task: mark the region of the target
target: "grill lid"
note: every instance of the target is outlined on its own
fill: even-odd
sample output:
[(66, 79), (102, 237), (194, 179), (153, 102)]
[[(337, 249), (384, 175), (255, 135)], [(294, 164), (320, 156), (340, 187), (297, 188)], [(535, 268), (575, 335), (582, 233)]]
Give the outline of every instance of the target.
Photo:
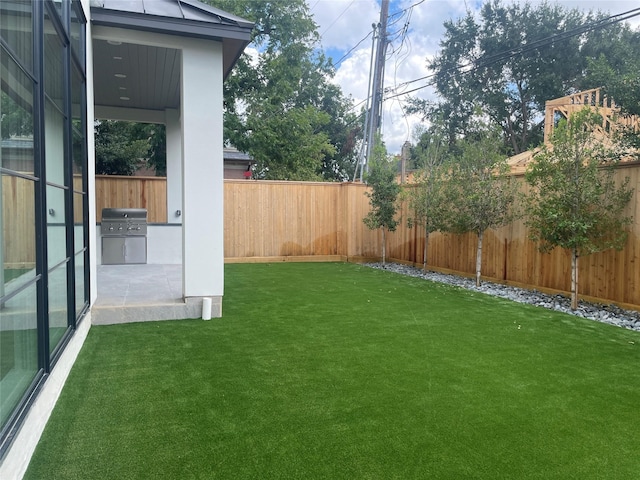
[(114, 220), (123, 221), (147, 222), (147, 209), (137, 208), (103, 208), (102, 213), (102, 220), (112, 221)]
[(101, 234), (106, 235), (115, 235), (119, 236), (126, 235), (146, 235), (147, 231), (147, 210), (138, 208), (104, 208), (102, 211)]

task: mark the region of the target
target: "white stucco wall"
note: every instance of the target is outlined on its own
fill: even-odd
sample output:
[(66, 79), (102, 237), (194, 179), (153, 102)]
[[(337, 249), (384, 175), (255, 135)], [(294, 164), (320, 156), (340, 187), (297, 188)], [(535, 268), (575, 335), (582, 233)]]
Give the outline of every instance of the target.
[(167, 172), (167, 222), (171, 224), (176, 223), (181, 224), (183, 207), (182, 202), (182, 137), (180, 115), (180, 111), (173, 109), (166, 109), (165, 114), (166, 138)]
[(181, 100), (181, 114), (183, 161), (182, 175), (183, 179), (183, 290), (185, 297), (222, 297), (224, 288), (224, 281), (223, 162), (223, 96), (222, 45), (218, 42), (192, 40), (182, 53)]

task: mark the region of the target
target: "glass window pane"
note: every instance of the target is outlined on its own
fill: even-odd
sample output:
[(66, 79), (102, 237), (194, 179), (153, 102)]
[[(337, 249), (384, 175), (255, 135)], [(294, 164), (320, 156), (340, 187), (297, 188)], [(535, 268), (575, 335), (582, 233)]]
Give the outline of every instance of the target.
[[(71, 107), (72, 117), (72, 149), (73, 171), (74, 175), (81, 175), (85, 169), (86, 161), (86, 150), (85, 133), (86, 129), (84, 124), (82, 112), (82, 100), (85, 96), (85, 83), (79, 72), (74, 67), (71, 79), (71, 93), (72, 103)], [(83, 191), (82, 182), (80, 182), (80, 188), (77, 188), (75, 178), (74, 181), (74, 190)]]
[(60, 19), (64, 18), (63, 17), (63, 9), (62, 0), (52, 0), (56, 10), (56, 12)]
[(63, 52), (64, 48), (50, 19), (45, 16), (44, 29), (45, 34), (44, 47), (44, 57), (45, 65), (44, 67), (45, 79), (44, 83), (45, 87), (45, 92), (50, 100), (56, 104), (60, 110), (64, 111), (64, 65), (65, 65)]
[(13, 170), (33, 175), (34, 169), (33, 130), (33, 82), (1, 48), (0, 73), (2, 89), (0, 95), (0, 124), (1, 154), (2, 167)]
[(18, 177), (3, 174), (0, 186), (0, 196), (2, 200), (2, 207), (0, 211), (0, 230), (2, 234), (2, 242), (0, 252), (0, 262), (2, 266), (0, 288), (0, 297), (15, 290), (34, 278), (35, 274), (36, 251), (34, 185), (34, 181)]
[(49, 317), (49, 354), (53, 351), (62, 338), (68, 327), (67, 290), (67, 269), (69, 264), (68, 262), (49, 272), (48, 283)]
[(48, 263), (48, 269), (67, 259), (66, 240), (65, 209), (65, 190), (57, 187), (47, 186), (46, 192), (47, 198), (47, 210), (46, 214), (47, 222), (47, 241)]
[(81, 6), (79, 1), (73, 1), (71, 9), (71, 23), (70, 27), (71, 29), (70, 33), (72, 49), (84, 69), (85, 64), (84, 51), (84, 24), (82, 20), (83, 16), (81, 12)]
[(84, 240), (84, 225), (83, 221), (84, 217), (84, 195), (79, 193), (74, 193), (73, 197), (74, 199), (74, 250), (76, 253), (81, 251), (85, 247)]
[(45, 107), (45, 155), (47, 182), (54, 183), (61, 185), (66, 185), (64, 171), (64, 117), (47, 99)]
[(75, 296), (76, 314), (76, 318), (78, 317), (82, 310), (86, 302), (85, 295), (85, 278), (84, 274), (85, 262), (85, 253), (81, 252), (75, 256)]
[(0, 311), (0, 361), (0, 425), (4, 425), (12, 412), (18, 404), (38, 372), (37, 329), (37, 319), (36, 314), (37, 308), (36, 281), (34, 284), (2, 304)]
[(33, 46), (32, 13), (33, 6), (31, 0), (2, 0), (0, 3), (0, 34), (28, 70), (32, 71)]

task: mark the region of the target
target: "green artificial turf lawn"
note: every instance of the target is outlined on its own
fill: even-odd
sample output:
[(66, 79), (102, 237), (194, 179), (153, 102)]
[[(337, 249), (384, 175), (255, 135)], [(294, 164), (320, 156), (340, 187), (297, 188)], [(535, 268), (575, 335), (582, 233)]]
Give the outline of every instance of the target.
[(93, 327), (30, 464), (26, 479), (290, 479), (428, 478), (433, 479), (637, 479), (640, 474), (640, 334), (630, 331), (492, 297), (351, 264), (280, 264), (227, 265), (223, 318)]

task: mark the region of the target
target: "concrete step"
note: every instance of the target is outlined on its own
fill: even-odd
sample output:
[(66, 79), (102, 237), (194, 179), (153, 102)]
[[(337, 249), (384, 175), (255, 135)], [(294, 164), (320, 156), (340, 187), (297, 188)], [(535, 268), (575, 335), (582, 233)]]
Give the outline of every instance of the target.
[(92, 325), (105, 325), (152, 321), (173, 320), (201, 318), (202, 314), (202, 298), (189, 298), (186, 302), (178, 303), (155, 303), (146, 305), (142, 304), (130, 305), (94, 305), (92, 308)]

